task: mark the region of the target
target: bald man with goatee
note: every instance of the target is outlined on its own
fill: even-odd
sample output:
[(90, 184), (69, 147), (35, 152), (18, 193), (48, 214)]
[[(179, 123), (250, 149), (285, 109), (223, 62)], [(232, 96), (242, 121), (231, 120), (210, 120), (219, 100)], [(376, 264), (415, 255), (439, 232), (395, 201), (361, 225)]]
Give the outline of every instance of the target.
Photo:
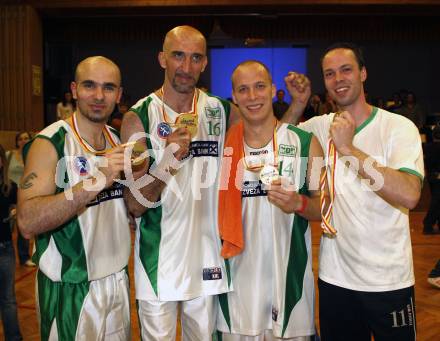
[(105, 124), (122, 94), (120, 71), (116, 64), (103, 56), (89, 57), (78, 64), (75, 74), (75, 81), (71, 83), (71, 90), (77, 102), (77, 109), (70, 118), (56, 122), (42, 130), (28, 146), (23, 179), (20, 185), (17, 211), (20, 230), (26, 238), (35, 238), (36, 251), (33, 258), (39, 267), (37, 275), (37, 304), (40, 323), (40, 340), (127, 340), (131, 338), (128, 277), (126, 271), (130, 250), (130, 234), (121, 185), (115, 181), (123, 169), (124, 154), (115, 131)]
[[(215, 295), (230, 291), (227, 263), (220, 255), (221, 244), (217, 226), (217, 204), (218, 170), (220, 166), (226, 128), (238, 115), (237, 109), (228, 102), (199, 90), (196, 85), (207, 64), (206, 41), (201, 32), (191, 26), (179, 26), (168, 32), (158, 56), (159, 65), (164, 69), (164, 81), (161, 87), (146, 97), (139, 100), (124, 117), (122, 128), (122, 139), (127, 142), (134, 133), (149, 134), (139, 140), (140, 144), (149, 149), (149, 160), (133, 171), (134, 179), (147, 178), (147, 185), (140, 189), (141, 200), (133, 195), (132, 191), (126, 190), (125, 196), (130, 212), (136, 216), (137, 226), (135, 248), (135, 268), (136, 294), (142, 338), (146, 340), (175, 340), (177, 313), (181, 306), (182, 340), (210, 340), (215, 327), (216, 313)], [(172, 154), (177, 166), (168, 164), (164, 156), (171, 147), (175, 148)]]

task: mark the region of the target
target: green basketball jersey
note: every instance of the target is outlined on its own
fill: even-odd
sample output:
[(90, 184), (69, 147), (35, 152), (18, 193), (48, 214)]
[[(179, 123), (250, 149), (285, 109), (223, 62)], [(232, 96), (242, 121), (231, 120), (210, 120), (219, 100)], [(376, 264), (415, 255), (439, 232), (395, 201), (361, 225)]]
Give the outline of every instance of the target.
[[(129, 229), (126, 210), (122, 195), (123, 189), (119, 183), (115, 182), (111, 187), (104, 190), (79, 213), (56, 229), (36, 236), (36, 251), (33, 258), (38, 262), (40, 270), (53, 281), (77, 283), (99, 279), (119, 271), (127, 266), (131, 246)], [(68, 189), (91, 175), (96, 170), (98, 157), (91, 153), (84, 150), (72, 129), (65, 121), (59, 121), (49, 126), (39, 133), (36, 137), (46, 139), (51, 142), (58, 154), (58, 160), (56, 177), (57, 193), (63, 192), (68, 196)], [(113, 139), (113, 144), (119, 143), (119, 137), (106, 126), (109, 138)]]

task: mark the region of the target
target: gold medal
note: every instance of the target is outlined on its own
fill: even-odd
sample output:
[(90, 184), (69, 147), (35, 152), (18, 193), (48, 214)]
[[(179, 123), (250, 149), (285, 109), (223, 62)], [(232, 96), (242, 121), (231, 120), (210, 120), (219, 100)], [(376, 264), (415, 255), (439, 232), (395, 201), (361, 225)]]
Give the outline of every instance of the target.
[(146, 160), (147, 156), (148, 155), (144, 154), (145, 150), (145, 147), (141, 144), (137, 142), (133, 145), (133, 147), (131, 155), (131, 162), (132, 166), (140, 166)]
[(269, 165), (267, 165), (263, 167), (260, 172), (260, 179), (262, 183), (266, 185), (270, 185), (271, 183), (279, 178), (279, 174), (278, 170), (275, 166)]
[(178, 128), (183, 127), (187, 129), (190, 133), (192, 138), (197, 134), (198, 126), (198, 116), (191, 113), (184, 113), (179, 115), (176, 119), (174, 126)]
[(192, 108), (192, 112), (180, 113), (176, 118), (174, 123), (170, 122), (167, 114), (165, 109), (164, 92), (163, 86), (159, 93), (161, 97), (162, 103), (162, 113), (165, 123), (174, 128), (178, 128), (185, 127), (190, 133), (192, 139), (197, 134), (198, 128), (198, 119), (197, 106), (198, 98), (199, 92), (198, 94), (198, 89), (195, 89), (193, 99)]

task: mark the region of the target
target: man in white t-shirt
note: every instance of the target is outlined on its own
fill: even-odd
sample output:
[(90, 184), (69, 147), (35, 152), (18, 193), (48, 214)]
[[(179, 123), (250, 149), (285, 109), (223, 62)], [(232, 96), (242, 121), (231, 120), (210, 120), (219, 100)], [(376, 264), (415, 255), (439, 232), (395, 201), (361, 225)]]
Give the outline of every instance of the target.
[[(369, 105), (365, 99), (363, 84), (367, 77), (366, 67), (360, 49), (352, 44), (341, 43), (332, 46), (325, 51), (321, 61), (325, 87), (340, 109), (338, 114), (333, 113), (313, 118), (299, 126), (303, 129), (314, 133), (322, 145), (325, 155), (329, 156), (329, 146), (333, 143), (336, 149), (337, 157), (335, 168), (328, 166), (328, 179), (334, 173), (335, 194), (332, 218), (332, 223), (337, 232), (335, 236), (322, 235), (321, 242), (319, 273), (319, 294), (321, 336), (323, 340), (370, 340), (372, 334), (376, 340), (416, 340), (416, 326), (414, 302), (414, 277), (408, 211), (416, 206), (420, 196), (424, 172), (422, 148), (418, 130), (412, 122), (403, 117)], [(285, 78), (288, 88), (290, 83), (291, 74)]]

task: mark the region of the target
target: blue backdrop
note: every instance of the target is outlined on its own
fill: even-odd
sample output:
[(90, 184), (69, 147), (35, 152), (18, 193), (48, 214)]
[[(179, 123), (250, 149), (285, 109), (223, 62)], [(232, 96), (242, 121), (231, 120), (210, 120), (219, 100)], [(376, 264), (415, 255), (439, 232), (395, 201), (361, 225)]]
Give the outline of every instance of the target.
[[(278, 89), (285, 89), (284, 77), (290, 71), (297, 71), (306, 74), (306, 48), (298, 48), (210, 48), (210, 54), (209, 61), (211, 65), (211, 87), (210, 92), (224, 98), (231, 98), (231, 76), (232, 72), (237, 65), (243, 61), (251, 59), (259, 61), (265, 64), (271, 72), (274, 83)], [(290, 103), (290, 97), (286, 91), (285, 101)]]

